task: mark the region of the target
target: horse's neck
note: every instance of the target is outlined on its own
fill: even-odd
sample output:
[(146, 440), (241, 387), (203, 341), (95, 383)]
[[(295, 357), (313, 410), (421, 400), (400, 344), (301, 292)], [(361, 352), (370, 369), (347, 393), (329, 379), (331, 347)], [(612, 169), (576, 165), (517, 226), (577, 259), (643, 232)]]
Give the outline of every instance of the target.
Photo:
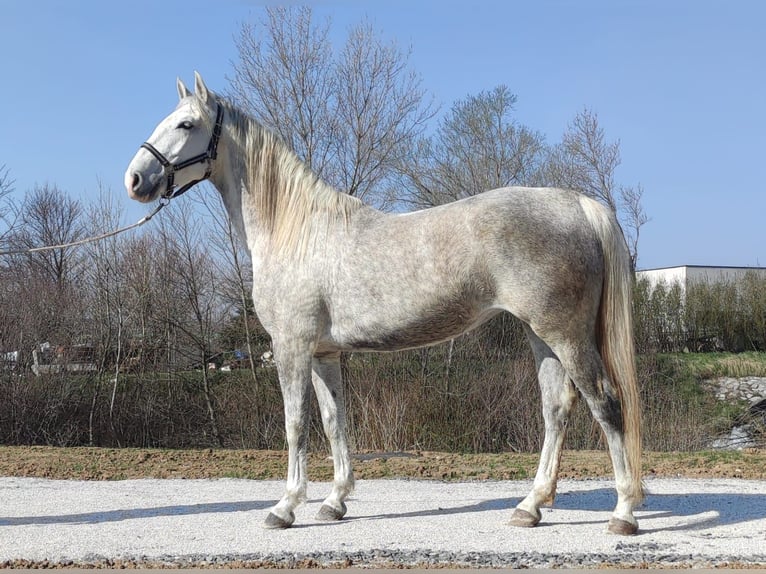
[(244, 166), (237, 166), (230, 160), (230, 156), (222, 149), (219, 153), (220, 168), (211, 176), (211, 181), (221, 195), (226, 210), (230, 220), (240, 239), (251, 252), (255, 238), (253, 233), (257, 222), (253, 221), (247, 221), (247, 214), (253, 211), (248, 209), (248, 200), (246, 186), (247, 176)]

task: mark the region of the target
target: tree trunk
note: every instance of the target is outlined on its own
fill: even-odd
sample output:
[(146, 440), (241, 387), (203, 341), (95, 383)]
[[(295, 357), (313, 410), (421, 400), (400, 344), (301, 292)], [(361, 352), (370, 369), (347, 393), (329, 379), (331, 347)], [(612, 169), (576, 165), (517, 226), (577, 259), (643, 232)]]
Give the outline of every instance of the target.
[(208, 416), (212, 435), (214, 440), (219, 447), (224, 448), (223, 439), (220, 433), (217, 420), (217, 416), (214, 404), (214, 398), (211, 389), (207, 366), (207, 357), (203, 354), (202, 374), (203, 392), (205, 399)]

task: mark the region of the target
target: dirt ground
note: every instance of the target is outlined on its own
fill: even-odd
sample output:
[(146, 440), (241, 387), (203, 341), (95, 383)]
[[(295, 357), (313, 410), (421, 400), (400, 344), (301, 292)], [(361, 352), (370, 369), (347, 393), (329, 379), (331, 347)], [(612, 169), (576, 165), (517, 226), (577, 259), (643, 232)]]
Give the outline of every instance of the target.
[[(21, 447), (0, 446), (0, 476), (39, 477), (59, 479), (112, 480), (142, 478), (217, 478), (282, 479), (286, 476), (287, 454), (282, 451), (231, 450), (187, 450)], [(449, 480), (505, 480), (533, 478), (538, 460), (538, 454), (464, 454), (414, 451), (389, 453), (358, 453), (353, 456), (356, 479), (389, 478), (407, 478)], [(766, 449), (750, 449), (742, 451), (709, 451), (693, 453), (645, 453), (643, 461), (644, 476), (734, 478), (766, 479)], [(611, 465), (605, 451), (566, 451), (562, 457), (560, 478), (608, 477), (612, 475)], [(332, 480), (332, 463), (327, 453), (311, 453), (309, 460), (309, 479), (317, 481)]]

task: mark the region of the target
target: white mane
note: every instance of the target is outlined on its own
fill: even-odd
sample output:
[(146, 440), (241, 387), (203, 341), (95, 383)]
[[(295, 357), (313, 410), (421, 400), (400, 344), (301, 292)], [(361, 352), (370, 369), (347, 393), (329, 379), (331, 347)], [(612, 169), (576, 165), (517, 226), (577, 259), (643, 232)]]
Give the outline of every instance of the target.
[(321, 222), (324, 229), (336, 221), (347, 222), (350, 214), (364, 206), (359, 199), (337, 191), (324, 182), (276, 135), (223, 99), (219, 99), (225, 109), (226, 125), (230, 128), (234, 145), (241, 145), (246, 164), (238, 167), (245, 170), (247, 189), (253, 200), (254, 217), (269, 234), (272, 249), (279, 252), (303, 255), (310, 246), (312, 237), (323, 230), (316, 225)]

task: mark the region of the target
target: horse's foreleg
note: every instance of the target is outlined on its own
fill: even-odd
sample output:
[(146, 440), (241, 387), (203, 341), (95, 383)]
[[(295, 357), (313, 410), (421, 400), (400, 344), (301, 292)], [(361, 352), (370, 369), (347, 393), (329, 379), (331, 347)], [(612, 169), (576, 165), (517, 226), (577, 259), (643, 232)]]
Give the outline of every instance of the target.
[(307, 354), (305, 359), (292, 353), (280, 352), (275, 343), (275, 350), (284, 405), (286, 434), (288, 445), (288, 470), (285, 494), (275, 507), (271, 510), (264, 523), (265, 528), (287, 528), (295, 521), (294, 509), (306, 499), (307, 485), (307, 454), (309, 423), (309, 382), (311, 378), (310, 355)]
[(545, 432), (544, 440), (539, 463), (532, 490), (517, 506), (511, 518), (510, 524), (515, 526), (530, 527), (537, 525), (541, 517), (539, 506), (552, 504), (555, 497), (559, 465), (568, 418), (577, 396), (574, 387), (560, 362), (547, 345), (527, 329), (527, 333), (536, 359), (539, 383), (541, 390)]
[(334, 467), (334, 481), (331, 493), (325, 500), (317, 515), (319, 520), (339, 520), (346, 514), (345, 498), (353, 491), (354, 481), (347, 440), (345, 403), (339, 355), (314, 358), (312, 380), (319, 405), (325, 433), (330, 442)]

